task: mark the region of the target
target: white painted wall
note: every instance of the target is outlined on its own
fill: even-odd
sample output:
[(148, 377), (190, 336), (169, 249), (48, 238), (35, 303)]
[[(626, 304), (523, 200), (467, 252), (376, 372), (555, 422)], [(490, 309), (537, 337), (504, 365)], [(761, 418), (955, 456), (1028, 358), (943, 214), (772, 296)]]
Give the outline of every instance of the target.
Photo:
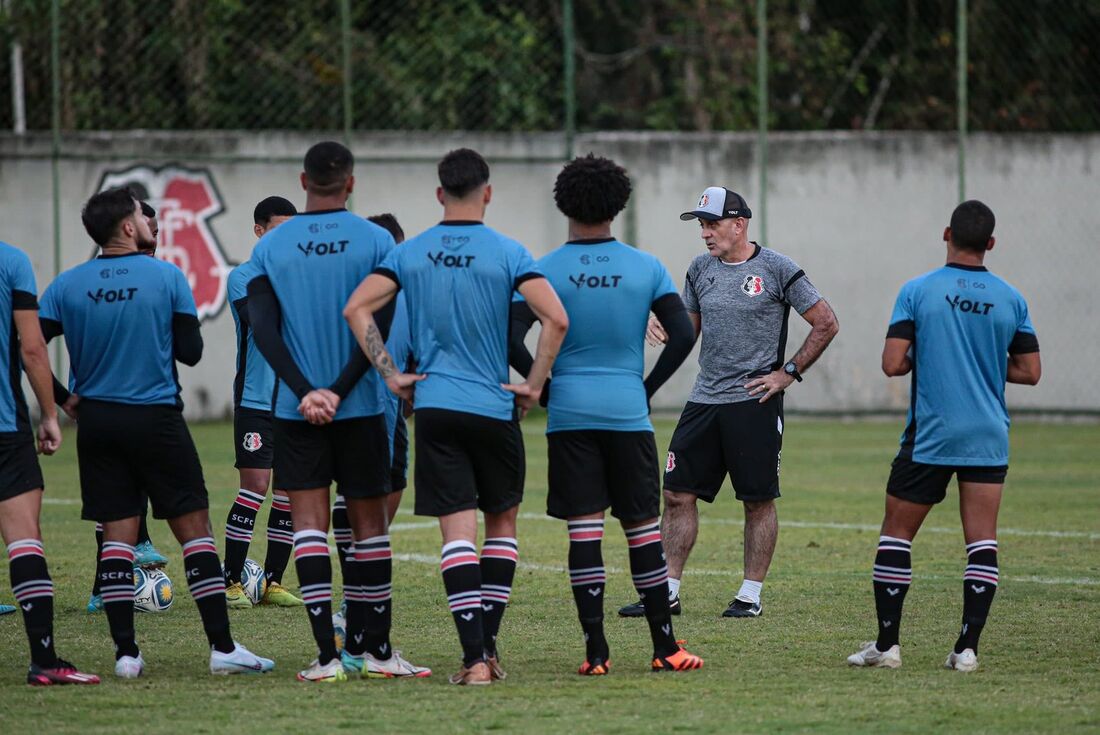
[[(908, 393), (908, 379), (886, 379), (878, 369), (879, 354), (894, 296), (904, 280), (943, 263), (942, 230), (956, 201), (956, 156), (953, 136), (921, 133), (792, 133), (771, 136), (768, 178), (768, 244), (798, 261), (839, 314), (842, 331), (824, 357), (788, 395), (788, 410), (873, 411), (904, 409)], [(1009, 405), (1020, 408), (1100, 411), (1100, 389), (1093, 374), (1100, 360), (1094, 284), (1100, 263), (1100, 186), (1094, 164), (1100, 165), (1100, 135), (973, 135), (968, 152), (968, 195), (985, 200), (998, 215), (997, 246), (986, 263), (1028, 297), (1043, 352), (1045, 375), (1038, 388), (1008, 388)], [(326, 136), (277, 133), (152, 133), (130, 132), (66, 138), (61, 165), (62, 267), (71, 267), (89, 256), (92, 247), (80, 224), (79, 209), (105, 172), (137, 163), (163, 164), (168, 161), (210, 169), (226, 208), (210, 224), (232, 261), (246, 260), (252, 244), (251, 211), (258, 199), (277, 193), (301, 204), (298, 160), (311, 143)], [(363, 214), (393, 211), (410, 234), (439, 220), (434, 161), (446, 151), (464, 144), (483, 151), (493, 167), (494, 196), (487, 222), (523, 242), (538, 256), (559, 245), (566, 225), (552, 203), (552, 186), (562, 148), (561, 135), (384, 133), (359, 135), (352, 145), (359, 161), (353, 209)], [(759, 215), (758, 171), (752, 134), (600, 133), (578, 136), (575, 150), (612, 156), (629, 170), (636, 189), (629, 209), (615, 225), (620, 238), (633, 233), (636, 246), (659, 255), (680, 283), (688, 263), (701, 249), (697, 225), (677, 219), (707, 184), (725, 185), (742, 193)], [(41, 291), (53, 276), (51, 177), (48, 138), (0, 136), (0, 238), (26, 250), (34, 262)], [(230, 409), (234, 351), (232, 319), (225, 310), (204, 324), (206, 352), (198, 368), (180, 368), (189, 417), (224, 416)], [(658, 395), (654, 407), (679, 408), (696, 374), (693, 357)], [(792, 355), (807, 330), (793, 323), (788, 353)]]

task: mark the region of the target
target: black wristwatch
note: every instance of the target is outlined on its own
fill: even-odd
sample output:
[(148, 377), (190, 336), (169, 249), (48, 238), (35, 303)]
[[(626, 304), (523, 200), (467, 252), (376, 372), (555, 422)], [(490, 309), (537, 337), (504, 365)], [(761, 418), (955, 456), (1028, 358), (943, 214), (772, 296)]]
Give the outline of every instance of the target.
[(784, 372), (800, 383), (803, 379), (797, 368), (796, 364), (792, 361), (788, 361), (783, 367)]

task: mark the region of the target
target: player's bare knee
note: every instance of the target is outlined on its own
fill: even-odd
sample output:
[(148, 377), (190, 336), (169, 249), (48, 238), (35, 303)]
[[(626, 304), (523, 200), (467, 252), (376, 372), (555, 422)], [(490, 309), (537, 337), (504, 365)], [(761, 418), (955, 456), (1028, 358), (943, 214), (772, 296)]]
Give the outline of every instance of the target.
[(690, 493), (679, 492), (665, 489), (663, 492), (665, 503), (665, 511), (677, 514), (692, 510), (694, 510), (698, 497)]

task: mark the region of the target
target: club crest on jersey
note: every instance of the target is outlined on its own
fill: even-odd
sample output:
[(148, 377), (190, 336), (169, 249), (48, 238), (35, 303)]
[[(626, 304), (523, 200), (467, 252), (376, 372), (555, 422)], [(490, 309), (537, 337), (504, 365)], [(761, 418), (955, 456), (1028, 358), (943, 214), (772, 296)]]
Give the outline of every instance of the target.
[(666, 473), (675, 470), (676, 466), (676, 457), (674, 452), (669, 451), (667, 455), (666, 465), (665, 470)]
[(139, 165), (116, 171), (104, 172), (96, 191), (123, 186), (131, 187), (140, 200), (146, 201), (157, 210), (159, 233), (156, 257), (179, 267), (183, 272), (192, 291), (199, 319), (204, 320), (217, 315), (224, 306), (226, 298), (226, 284), (230, 267), (224, 251), (208, 221), (225, 210), (224, 203), (209, 171), (170, 164), (158, 168), (147, 165)]
[(248, 432), (244, 434), (242, 445), (245, 450), (251, 452), (255, 452), (262, 448), (263, 444), (262, 439), (260, 434), (256, 432)]
[(741, 290), (750, 297), (754, 297), (764, 292), (764, 282), (762, 277), (754, 275), (747, 275), (744, 279), (741, 286)]

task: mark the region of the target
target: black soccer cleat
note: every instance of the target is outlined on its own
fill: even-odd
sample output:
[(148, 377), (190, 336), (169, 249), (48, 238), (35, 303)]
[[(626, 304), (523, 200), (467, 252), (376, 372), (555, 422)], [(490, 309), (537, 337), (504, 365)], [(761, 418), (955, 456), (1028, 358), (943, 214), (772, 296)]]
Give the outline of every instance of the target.
[(722, 613), (722, 617), (743, 618), (754, 618), (762, 615), (762, 605), (759, 601), (754, 603), (735, 598), (730, 603), (727, 609)]
[[(621, 617), (633, 618), (634, 617), (645, 617), (645, 611), (644, 602), (640, 600), (636, 602), (625, 606), (619, 609), (618, 614)], [(673, 615), (681, 615), (681, 605), (678, 596), (670, 600), (670, 613)]]

